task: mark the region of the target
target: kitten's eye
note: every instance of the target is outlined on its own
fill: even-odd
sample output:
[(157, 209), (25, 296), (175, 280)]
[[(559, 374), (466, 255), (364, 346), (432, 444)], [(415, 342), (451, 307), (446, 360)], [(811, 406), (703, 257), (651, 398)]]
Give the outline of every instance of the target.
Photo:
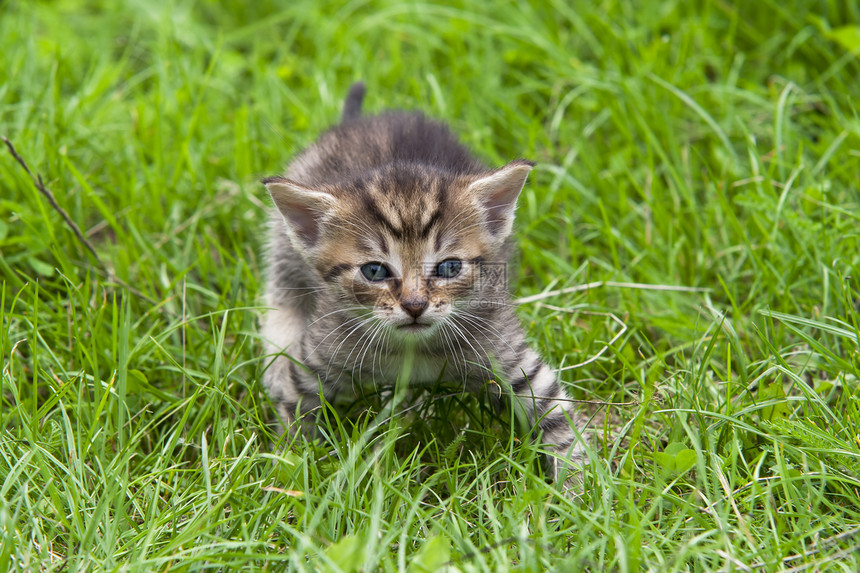
[(361, 272), (366, 279), (373, 282), (382, 281), (390, 276), (388, 269), (382, 264), (377, 262), (365, 263), (361, 268)]
[(461, 272), (462, 264), (460, 260), (454, 259), (448, 259), (436, 266), (436, 275), (443, 278), (454, 278)]

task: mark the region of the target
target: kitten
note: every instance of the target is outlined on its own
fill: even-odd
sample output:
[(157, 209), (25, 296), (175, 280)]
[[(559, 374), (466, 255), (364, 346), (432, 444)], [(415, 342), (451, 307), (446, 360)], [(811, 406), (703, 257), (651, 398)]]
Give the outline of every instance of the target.
[(408, 348), (414, 353), (410, 384), (429, 384), (443, 378), (463, 382), (473, 391), (501, 376), (547, 446), (558, 456), (581, 458), (582, 446), (572, 425), (581, 430), (586, 424), (573, 410), (550, 367), (526, 343), (504, 281), (516, 201), (534, 163), (520, 159), (492, 171), (472, 156), (446, 126), (417, 113), (393, 111), (370, 117), (360, 117), (365, 88), (360, 82), (350, 88), (341, 122), (291, 162), (285, 176), (264, 179), (274, 203), (268, 259), (267, 312), (261, 325), (266, 355), (271, 358), (263, 380), (285, 423), (313, 426), (314, 415), (306, 415), (320, 405), (320, 390), (329, 402), (337, 393), (354, 392), (353, 383), (394, 384)]

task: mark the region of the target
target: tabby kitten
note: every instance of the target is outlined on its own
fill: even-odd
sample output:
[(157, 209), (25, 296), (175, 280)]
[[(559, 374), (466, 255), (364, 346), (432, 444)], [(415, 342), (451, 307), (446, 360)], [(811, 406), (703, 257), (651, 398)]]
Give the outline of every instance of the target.
[(315, 417), (308, 414), (320, 405), (320, 390), (329, 402), (341, 392), (355, 393), (354, 384), (393, 384), (409, 347), (413, 353), (411, 384), (435, 383), (441, 377), (461, 381), (473, 391), (501, 377), (544, 441), (558, 457), (580, 457), (582, 448), (572, 427), (585, 428), (559, 385), (555, 374), (526, 343), (503, 279), (517, 198), (534, 163), (518, 159), (495, 171), (487, 168), (471, 155), (446, 126), (417, 113), (393, 111), (370, 117), (360, 117), (365, 88), (359, 82), (350, 89), (340, 124), (330, 129), (289, 165), (286, 175), (263, 180), (274, 202), (268, 258), (267, 311), (262, 327), (266, 355), (271, 358), (263, 380), (285, 423), (313, 427)]

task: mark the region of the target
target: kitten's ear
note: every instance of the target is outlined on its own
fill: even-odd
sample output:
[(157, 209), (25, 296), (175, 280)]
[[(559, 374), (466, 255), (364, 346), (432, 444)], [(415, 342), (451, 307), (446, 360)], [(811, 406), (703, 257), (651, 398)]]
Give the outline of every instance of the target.
[(319, 239), (321, 218), (331, 209), (335, 202), (334, 197), (327, 193), (317, 191), (283, 177), (271, 177), (263, 180), (277, 208), (283, 216), (291, 232), (308, 247), (313, 247)]
[(485, 209), (487, 214), (487, 227), (493, 237), (497, 239), (504, 239), (511, 233), (517, 199), (534, 164), (533, 162), (525, 160), (517, 160), (472, 183), (468, 188), (467, 192), (477, 198)]

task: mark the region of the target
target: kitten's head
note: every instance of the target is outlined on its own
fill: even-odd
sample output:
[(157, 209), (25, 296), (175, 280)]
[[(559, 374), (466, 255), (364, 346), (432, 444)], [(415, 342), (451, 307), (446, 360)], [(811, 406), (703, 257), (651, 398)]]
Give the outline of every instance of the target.
[(505, 253), (504, 245), (511, 232), (516, 201), (534, 163), (519, 159), (495, 171), (482, 174), (456, 175), (411, 164), (395, 165), (373, 171), (351, 181), (310, 187), (279, 176), (264, 181), (286, 224), (286, 229), (296, 249), (319, 274), (327, 288), (348, 310), (404, 336), (429, 337), (437, 335), (450, 316), (487, 303), (488, 297), (501, 297), (504, 285), (492, 278), (504, 277)]

